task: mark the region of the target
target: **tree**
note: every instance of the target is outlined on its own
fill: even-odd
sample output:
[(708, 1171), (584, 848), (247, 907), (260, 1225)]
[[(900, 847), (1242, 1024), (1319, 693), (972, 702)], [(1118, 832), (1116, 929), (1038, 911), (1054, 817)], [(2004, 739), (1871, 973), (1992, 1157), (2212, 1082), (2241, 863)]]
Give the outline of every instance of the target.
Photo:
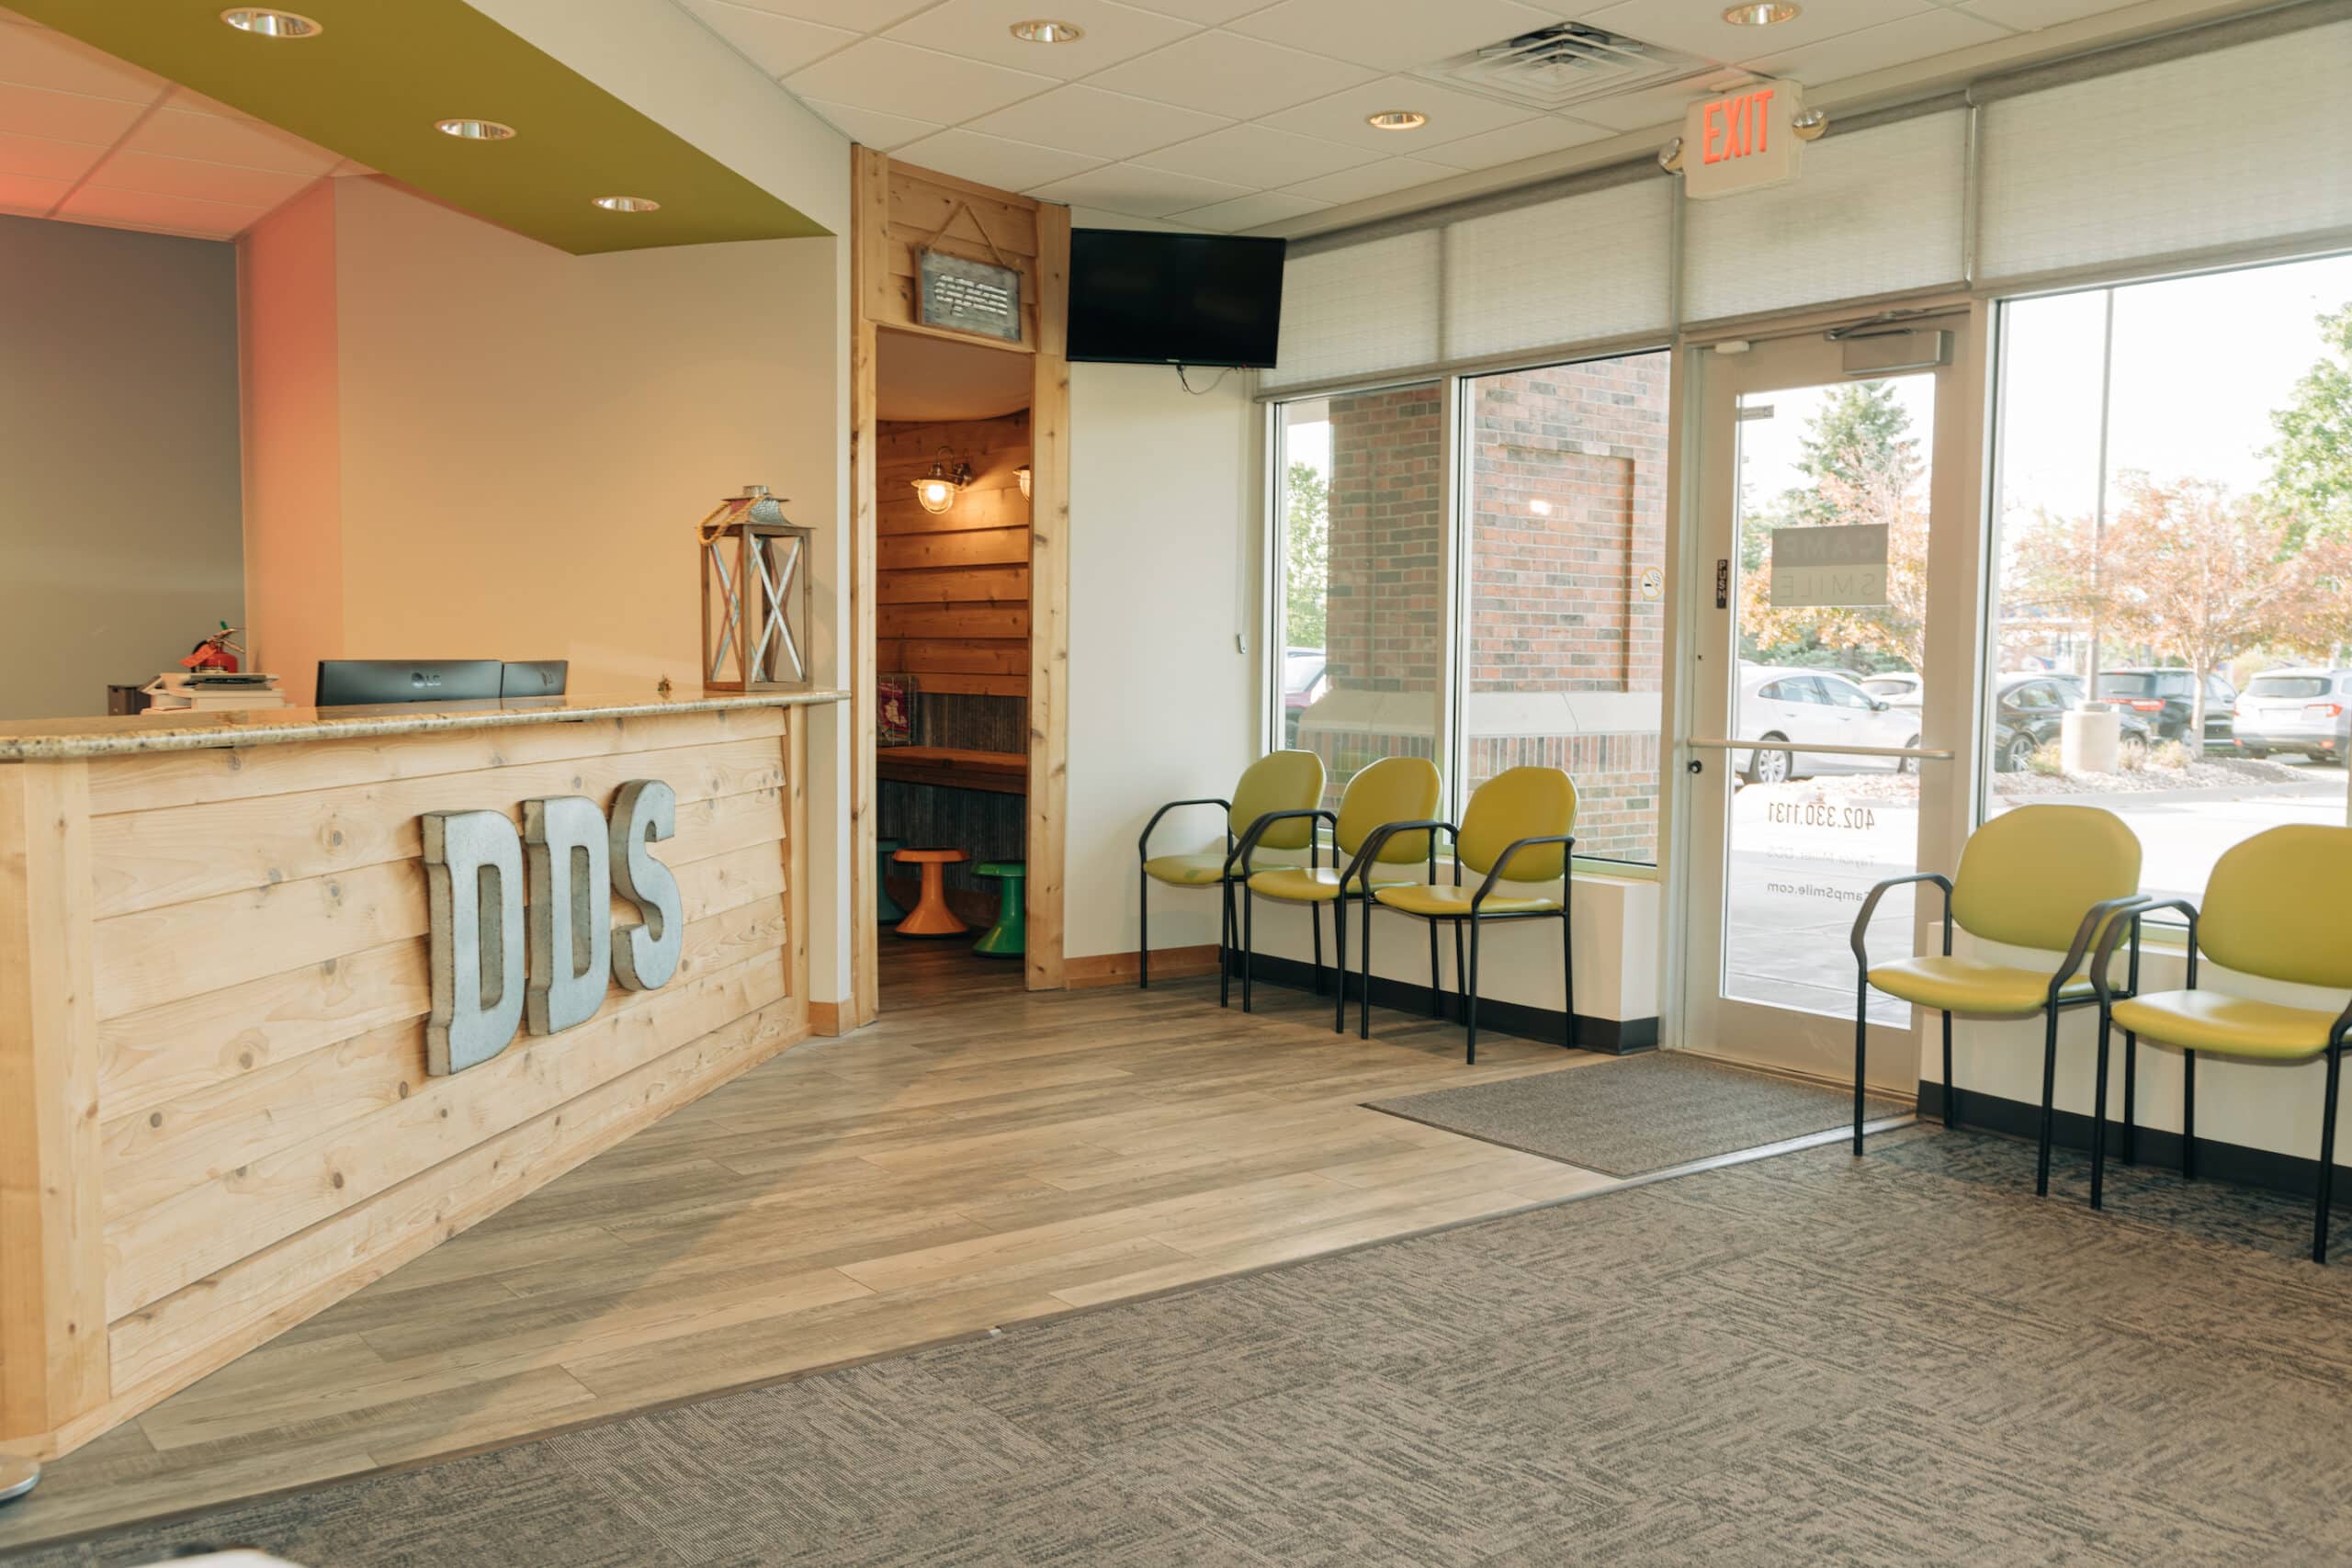
[(2105, 563), (2112, 587), (2109, 618), (2120, 640), (2143, 644), (2161, 659), (2176, 660), (2195, 674), (2191, 738), (2204, 734), (2204, 678), (2233, 657), (2273, 644), (2291, 645), (2312, 634), (2311, 564), (2291, 553), (2288, 521), (2251, 499), (2233, 501), (2219, 482), (2187, 479), (2160, 485), (2140, 471), (2118, 476), (2123, 502), (2108, 531)]
[[(1813, 483), (1784, 493), (1775, 505), (1753, 512), (1743, 526), (1742, 628), (1748, 651), (1770, 663), (1843, 662), (1860, 670), (1883, 661), (1923, 671), (1926, 660), (1925, 620), (1928, 517), (1925, 464), (1891, 381), (1871, 381), (1841, 385), (1815, 414), (1800, 442), (1797, 466)], [(1883, 524), (1888, 530), (1888, 603), (1882, 606), (1775, 608), (1769, 604), (1768, 536), (1777, 527)]]
[(1287, 646), (1326, 648), (1329, 537), (1328, 485), (1322, 474), (1309, 463), (1294, 461), (1287, 468), (1284, 530), (1283, 632)]
[(2293, 518), (2289, 544), (2299, 547), (2311, 534), (2352, 539), (2352, 303), (2317, 319), (2324, 347), (2322, 355), (2297, 383), (2290, 405), (2270, 414), (2279, 439), (2263, 452), (2273, 467), (2267, 500), (2274, 511)]

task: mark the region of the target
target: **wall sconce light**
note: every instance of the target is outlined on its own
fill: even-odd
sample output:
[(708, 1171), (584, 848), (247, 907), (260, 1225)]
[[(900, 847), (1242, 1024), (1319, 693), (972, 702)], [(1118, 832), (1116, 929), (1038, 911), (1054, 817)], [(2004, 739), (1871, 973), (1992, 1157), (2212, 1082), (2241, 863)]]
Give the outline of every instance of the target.
[(963, 488), (971, 481), (969, 462), (957, 460), (951, 474), (946, 465), (952, 455), (950, 447), (941, 446), (928, 475), (911, 480), (919, 502), (926, 512), (936, 514), (947, 512)]
[(1031, 465), (1023, 464), (1017, 468), (1016, 472), (1020, 492), (1024, 499), (1029, 499), (1032, 494), (1033, 475)]

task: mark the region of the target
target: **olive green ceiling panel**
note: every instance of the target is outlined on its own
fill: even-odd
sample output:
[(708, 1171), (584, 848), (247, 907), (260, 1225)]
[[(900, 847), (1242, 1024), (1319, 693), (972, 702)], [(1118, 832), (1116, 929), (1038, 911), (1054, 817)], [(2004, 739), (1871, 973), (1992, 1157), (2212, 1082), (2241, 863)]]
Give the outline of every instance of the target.
[[(822, 226), (459, 0), (285, 0), (285, 7), (318, 21), (322, 30), (309, 39), (277, 39), (239, 31), (221, 21), (223, 0), (7, 0), (17, 11), (390, 176), (468, 212), (573, 254), (828, 233)], [(435, 121), (464, 117), (511, 124), (520, 134), (503, 141), (468, 141), (437, 131)], [(614, 213), (593, 205), (604, 196), (650, 197), (662, 204), (654, 212)]]

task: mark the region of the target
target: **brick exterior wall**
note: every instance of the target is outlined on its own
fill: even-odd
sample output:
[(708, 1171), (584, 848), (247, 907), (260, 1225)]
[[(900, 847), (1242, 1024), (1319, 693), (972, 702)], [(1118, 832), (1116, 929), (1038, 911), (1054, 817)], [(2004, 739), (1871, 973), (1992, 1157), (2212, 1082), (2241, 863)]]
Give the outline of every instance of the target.
[[(1622, 733), (1480, 733), (1481, 695), (1555, 693), (1657, 693), (1662, 689), (1664, 603), (1641, 598), (1641, 573), (1664, 565), (1668, 355), (1658, 355), (1478, 378), (1472, 383), (1470, 615), (1465, 672), (1473, 714), (1468, 755), (1472, 785), (1506, 767), (1531, 762), (1566, 768), (1580, 785), (1579, 851), (1634, 860), (1655, 860), (1658, 741), (1656, 725)], [(1433, 386), (1332, 398), (1327, 663), (1333, 690), (1423, 694), (1433, 725), (1441, 668), (1443, 461), (1442, 390)], [(1325, 755), (1334, 800), (1348, 776), (1380, 755), (1432, 753), (1430, 735), (1385, 735), (1308, 727), (1301, 739)]]

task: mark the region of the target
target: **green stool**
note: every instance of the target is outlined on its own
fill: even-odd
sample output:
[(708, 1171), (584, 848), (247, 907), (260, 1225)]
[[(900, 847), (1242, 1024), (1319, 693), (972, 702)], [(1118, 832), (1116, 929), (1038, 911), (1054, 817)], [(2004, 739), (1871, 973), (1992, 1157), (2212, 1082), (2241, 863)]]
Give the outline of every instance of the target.
[(975, 953), (992, 956), (1021, 956), (1024, 953), (1025, 912), (1023, 896), (1026, 865), (1023, 863), (1000, 862), (980, 863), (972, 869), (975, 875), (1001, 879), (1001, 886), (1000, 911), (993, 924), (974, 945)]
[(887, 878), (894, 852), (902, 847), (902, 841), (895, 839), (877, 839), (877, 852), (879, 871), (876, 881), (876, 903), (877, 923), (892, 926), (904, 918), (905, 911), (897, 905), (887, 891)]

